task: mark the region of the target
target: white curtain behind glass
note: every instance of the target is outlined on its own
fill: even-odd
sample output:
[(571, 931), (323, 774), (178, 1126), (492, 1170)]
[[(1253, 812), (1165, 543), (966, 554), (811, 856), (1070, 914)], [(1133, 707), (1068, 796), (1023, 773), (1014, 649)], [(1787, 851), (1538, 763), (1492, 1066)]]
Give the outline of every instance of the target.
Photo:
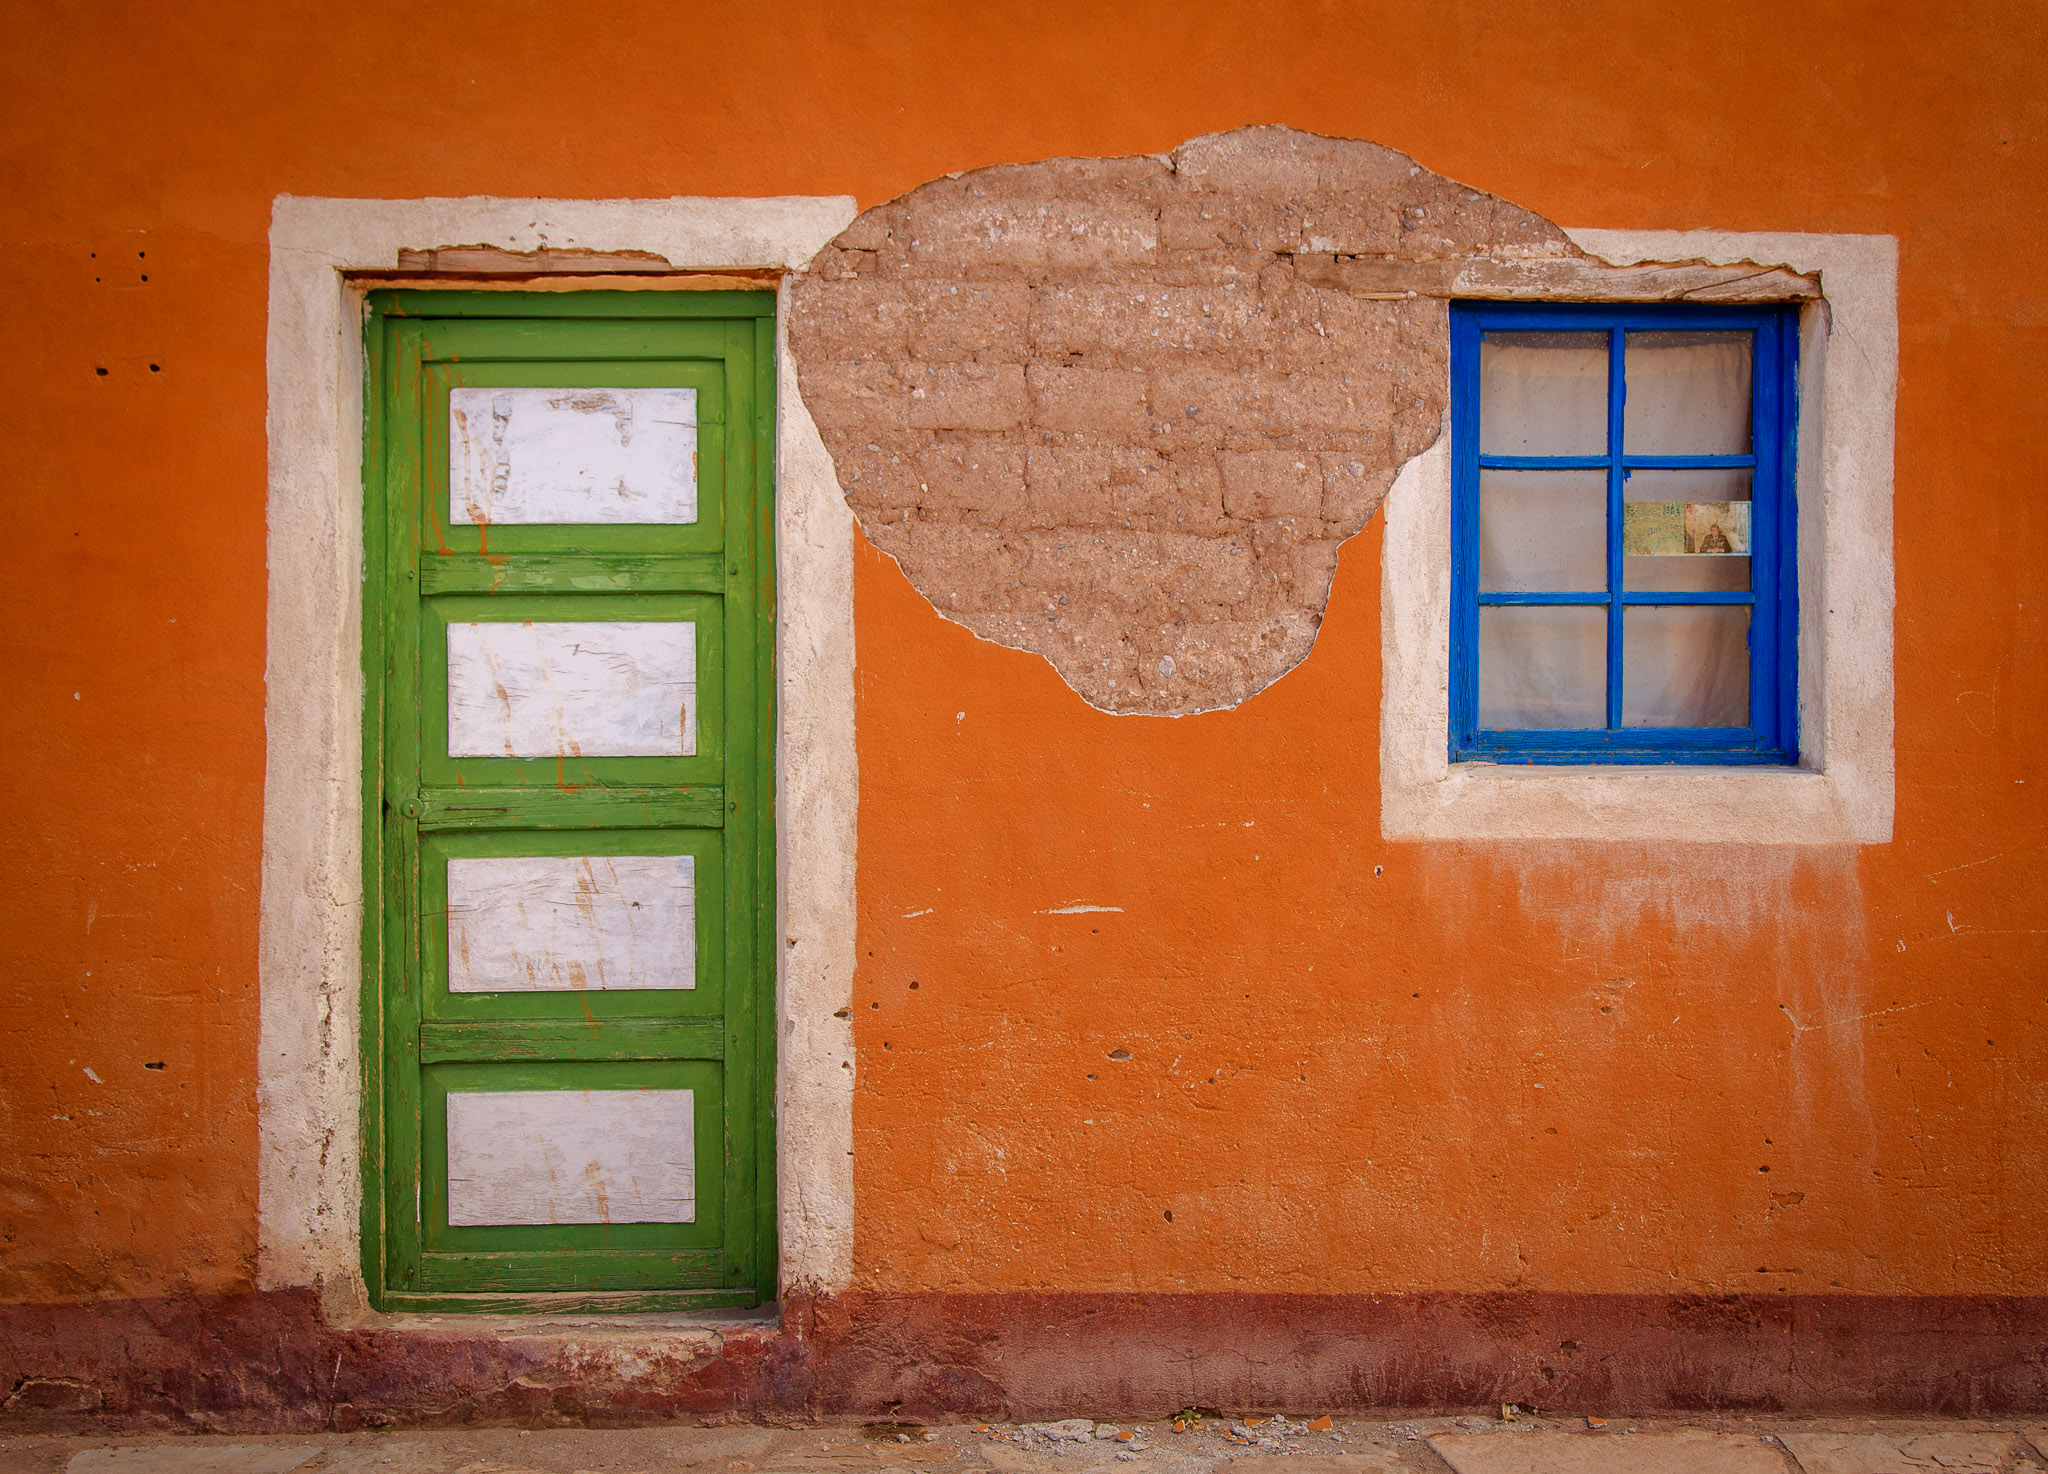
[[(1605, 726), (1605, 610), (1593, 607), (1541, 608), (1483, 607), (1478, 620), (1478, 721), (1484, 729), (1581, 729)], [(1606, 450), (1608, 355), (1606, 333), (1487, 333), (1480, 352), (1481, 447), (1489, 455), (1600, 455)], [(1605, 589), (1605, 476), (1598, 471), (1483, 472), (1481, 490), (1481, 586), (1488, 591)]]
[[(1481, 346), (1481, 444), (1488, 454), (1601, 454), (1606, 450), (1607, 347), (1602, 333), (1503, 333), (1486, 335)], [(1739, 454), (1750, 449), (1751, 339), (1745, 333), (1639, 333), (1628, 335), (1625, 449), (1634, 454)], [(1496, 730), (1605, 726), (1605, 610), (1514, 610), (1498, 607), (1481, 611), (1478, 636), (1480, 726)], [(1748, 724), (1747, 610), (1717, 609), (1645, 610), (1624, 624), (1624, 726), (1740, 726)], [(1604, 488), (1596, 524), (1589, 491), (1576, 478), (1603, 473), (1488, 472), (1481, 488), (1482, 589), (1604, 589)], [(1746, 587), (1747, 560), (1690, 557), (1639, 561), (1703, 564), (1672, 587)], [(1719, 474), (1725, 487), (1713, 500), (1747, 498), (1747, 479)], [(1640, 473), (1630, 494), (1641, 497), (1654, 483)], [(1673, 499), (1694, 499), (1670, 472)], [(1599, 530), (1597, 560), (1587, 542)]]
[[(1624, 447), (1631, 454), (1743, 454), (1751, 449), (1751, 336), (1745, 333), (1636, 333), (1627, 336)], [(1726, 606), (1707, 608), (1637, 608), (1624, 616), (1624, 726), (1737, 727), (1748, 725), (1748, 609)], [(1697, 555), (1654, 561), (1702, 565), (1700, 571), (1747, 565), (1747, 560), (1721, 555)], [(1747, 477), (1736, 483), (1747, 497)], [(1714, 499), (1729, 499), (1733, 491), (1721, 491)]]

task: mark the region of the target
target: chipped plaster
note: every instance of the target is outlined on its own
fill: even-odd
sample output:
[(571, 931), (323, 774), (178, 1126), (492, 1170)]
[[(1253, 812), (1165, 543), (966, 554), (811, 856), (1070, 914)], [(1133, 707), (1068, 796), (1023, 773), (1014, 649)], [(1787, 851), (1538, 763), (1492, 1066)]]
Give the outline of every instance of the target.
[(999, 644), (1041, 654), (1088, 703), (1110, 713), (1180, 715), (1238, 705), (1305, 659), (1322, 620), (1342, 542), (1364, 528), (1399, 468), (1434, 439), (1448, 400), (1448, 298), (1461, 296), (1782, 301), (1812, 296), (1814, 284), (1789, 272), (1690, 264), (1620, 268), (1580, 253), (1560, 229), (1523, 208), (1433, 174), (1392, 148), (1276, 127), (1253, 127), (1192, 139), (1164, 158), (1064, 159), (987, 168), (934, 181), (865, 212), (791, 289), (791, 337), (804, 387), (863, 529), (942, 615)]
[(1000, 644), (1041, 654), (1090, 705), (1114, 713), (1177, 715), (1237, 705), (1306, 657), (1326, 603), (1341, 542), (1364, 527), (1399, 466), (1428, 443), (1444, 409), (1448, 332), (1442, 299), (1310, 285), (1296, 268), (1303, 253), (1370, 253), (1409, 263), (1476, 255), (1558, 259), (1574, 254), (1560, 231), (1527, 211), (1433, 175), (1391, 148), (1276, 128), (1249, 128), (1188, 141), (1168, 157), (1065, 159), (989, 168), (934, 181), (864, 213), (792, 288), (791, 338), (805, 391), (864, 531), (943, 615)]

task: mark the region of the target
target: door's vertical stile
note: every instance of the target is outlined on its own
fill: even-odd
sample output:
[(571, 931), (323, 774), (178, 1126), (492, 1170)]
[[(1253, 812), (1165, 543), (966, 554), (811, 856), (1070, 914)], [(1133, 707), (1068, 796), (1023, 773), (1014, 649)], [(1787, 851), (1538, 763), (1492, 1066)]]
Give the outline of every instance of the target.
[[(754, 814), (753, 705), (753, 546), (748, 531), (754, 519), (747, 515), (753, 500), (751, 323), (728, 323), (725, 330), (728, 418), (721, 493), (726, 503), (725, 663), (727, 723), (726, 760), (726, 915), (736, 923), (728, 933), (726, 990), (727, 1004), (725, 1064), (728, 1093), (721, 1148), (734, 1182), (749, 1183), (754, 1153), (750, 1121), (733, 1111), (733, 1101), (752, 1098), (753, 1074), (746, 1053), (745, 1007), (751, 1002), (754, 936), (744, 920), (753, 914), (755, 846), (750, 836)], [(726, 1200), (727, 1276), (736, 1283), (747, 1276), (754, 1205), (751, 1192), (732, 1192)]]
[(419, 1152), (420, 1079), (416, 1060), (419, 1011), (418, 832), (416, 822), (420, 679), (418, 569), (422, 542), (418, 531), (425, 497), (420, 428), (423, 418), (421, 361), (426, 329), (418, 323), (401, 321), (394, 325), (390, 380), (395, 433), (388, 436), (385, 565), (386, 680), (383, 797), (386, 872), (390, 884), (384, 961), (387, 995), (384, 1048), (388, 1072), (385, 1095), (388, 1122), (397, 1125), (387, 1166), (385, 1214), (391, 1226), (392, 1272), (399, 1285), (410, 1286), (417, 1276), (420, 1251), (418, 1225), (422, 1165)]
[(750, 341), (741, 342), (743, 323), (727, 321), (722, 332), (728, 409), (721, 494), (725, 507), (727, 585), (724, 598), (727, 811), (726, 824), (728, 949), (725, 994), (728, 1004), (724, 1066), (726, 1085), (722, 1150), (730, 1182), (740, 1189), (728, 1194), (724, 1208), (724, 1274), (727, 1284), (750, 1279), (753, 1158), (749, 1110), (736, 1108), (736, 1102), (753, 1098), (753, 1079), (745, 1059), (746, 1034), (735, 1027), (752, 995), (753, 939), (746, 922), (753, 907), (752, 845), (746, 840), (754, 802), (751, 744), (753, 685), (749, 534), (753, 496), (749, 449), (752, 412)]
[(779, 963), (783, 953), (778, 906), (775, 794), (777, 786), (777, 627), (778, 567), (775, 468), (777, 333), (774, 315), (762, 315), (752, 319), (754, 403), (746, 440), (751, 452), (747, 477), (755, 511), (747, 526), (755, 554), (754, 662), (756, 690), (752, 747), (757, 765), (753, 830), (757, 841), (755, 906), (749, 918), (755, 943), (750, 1016), (752, 1039), (748, 1057), (755, 1081), (752, 1132), (754, 1143), (752, 1266), (755, 1284), (770, 1285), (778, 1279), (775, 1143), (777, 1104), (775, 1056)]

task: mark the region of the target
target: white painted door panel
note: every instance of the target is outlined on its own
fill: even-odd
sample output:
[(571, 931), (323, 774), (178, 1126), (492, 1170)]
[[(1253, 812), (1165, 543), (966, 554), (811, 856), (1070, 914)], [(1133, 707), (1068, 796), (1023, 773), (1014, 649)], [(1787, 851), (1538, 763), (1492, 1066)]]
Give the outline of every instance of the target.
[(482, 525), (695, 523), (697, 519), (695, 388), (457, 388), (451, 389), (449, 409), (449, 517), (451, 522)]
[(447, 627), (448, 741), (450, 757), (663, 756), (696, 754), (696, 624), (689, 622), (512, 622), (454, 623)]
[(454, 993), (695, 988), (694, 855), (586, 856), (453, 857), (447, 863), (448, 988)]
[(694, 1222), (693, 1092), (689, 1090), (545, 1090), (504, 1092), (451, 1092), (447, 1098), (448, 1205), (450, 1226)]

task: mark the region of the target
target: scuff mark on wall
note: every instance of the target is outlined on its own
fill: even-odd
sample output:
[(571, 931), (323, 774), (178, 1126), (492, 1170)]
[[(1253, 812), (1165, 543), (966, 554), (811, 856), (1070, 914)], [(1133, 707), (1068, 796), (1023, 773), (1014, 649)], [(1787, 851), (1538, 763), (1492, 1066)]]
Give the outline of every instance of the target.
[(993, 642), (1042, 654), (1082, 697), (1105, 712), (1175, 715), (1237, 705), (1305, 658), (1321, 620), (1341, 543), (1366, 525), (1401, 466), (1436, 440), (1446, 412), (1449, 295), (1594, 296), (1615, 299), (1802, 297), (1816, 285), (1789, 272), (1725, 266), (1612, 267), (1584, 255), (1539, 215), (1443, 178), (1379, 145), (1263, 126), (1196, 138), (1168, 155), (994, 167), (936, 181), (866, 212), (791, 285), (790, 341), (803, 386), (862, 528), (941, 613)]

